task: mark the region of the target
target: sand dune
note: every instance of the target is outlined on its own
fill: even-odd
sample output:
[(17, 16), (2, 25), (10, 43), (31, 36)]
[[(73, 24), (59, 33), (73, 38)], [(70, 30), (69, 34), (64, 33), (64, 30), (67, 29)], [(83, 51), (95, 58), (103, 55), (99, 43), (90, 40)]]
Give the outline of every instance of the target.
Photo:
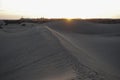
[(120, 33), (120, 24), (104, 24), (94, 23), (83, 21), (78, 20), (74, 20), (70, 22), (66, 21), (58, 21), (51, 23), (53, 22), (48, 23), (47, 25), (51, 28), (53, 28), (57, 30), (62, 30), (70, 32), (80, 33), (85, 34), (99, 34), (114, 33)]
[[(73, 52), (73, 56), (74, 55), (80, 59), (80, 61), (92, 68), (96, 69), (97, 68), (98, 70), (101, 69), (109, 74), (120, 76), (120, 65), (119, 60), (120, 54), (119, 56), (120, 50), (119, 51), (120, 44), (120, 36), (119, 38), (120, 30), (120, 24), (99, 24), (82, 21), (75, 21), (68, 23), (70, 22), (64, 22), (60, 21), (62, 22), (58, 22), (58, 24), (51, 23), (47, 24), (49, 27), (53, 29), (53, 31), (52, 29), (53, 34), (57, 34), (57, 36), (60, 40), (64, 38), (65, 40), (66, 38), (66, 42), (62, 40), (61, 42), (67, 49)], [(71, 49), (69, 42), (70, 44), (71, 42), (72, 47)], [(66, 44), (70, 46), (68, 46), (64, 45), (64, 44), (68, 43)], [(74, 50), (72, 49), (76, 47), (76, 49)], [(105, 67), (102, 67), (103, 66)]]
[(26, 23), (26, 25), (17, 24), (4, 26), (4, 28), (0, 30), (0, 66), (1, 64), (0, 71), (0, 80), (119, 80), (120, 78), (119, 74), (120, 72), (119, 66), (120, 68), (119, 61), (119, 46), (120, 41), (119, 34), (120, 30), (119, 28), (120, 24), (114, 25), (104, 24), (98, 24), (82, 21), (64, 22), (66, 21), (55, 21), (57, 22), (53, 22), (42, 24), (44, 25), (34, 24), (30, 24)]

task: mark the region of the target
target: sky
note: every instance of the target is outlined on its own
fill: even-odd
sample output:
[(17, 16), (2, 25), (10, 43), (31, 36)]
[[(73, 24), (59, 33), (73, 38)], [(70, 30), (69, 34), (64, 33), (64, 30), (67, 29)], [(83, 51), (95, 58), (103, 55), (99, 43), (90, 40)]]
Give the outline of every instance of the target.
[(17, 19), (22, 17), (29, 18), (38, 18), (42, 17), (49, 18), (120, 18), (120, 0), (0, 0), (0, 19)]

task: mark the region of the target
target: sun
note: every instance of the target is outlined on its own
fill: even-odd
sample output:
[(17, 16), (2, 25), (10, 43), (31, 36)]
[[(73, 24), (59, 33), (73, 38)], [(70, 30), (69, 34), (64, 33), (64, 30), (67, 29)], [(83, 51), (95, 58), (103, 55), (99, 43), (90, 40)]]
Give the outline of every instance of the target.
[(66, 20), (70, 22), (71, 21), (73, 20), (70, 18), (66, 18)]

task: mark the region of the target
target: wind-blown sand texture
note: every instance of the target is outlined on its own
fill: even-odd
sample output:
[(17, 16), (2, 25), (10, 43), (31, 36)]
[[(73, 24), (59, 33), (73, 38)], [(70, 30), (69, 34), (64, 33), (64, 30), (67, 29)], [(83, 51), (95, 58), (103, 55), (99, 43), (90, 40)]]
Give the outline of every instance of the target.
[(119, 38), (120, 32), (120, 24), (101, 24), (75, 20), (70, 22), (64, 21), (55, 21), (43, 24), (42, 25), (38, 24), (30, 23), (14, 24), (10, 24), (3, 26), (3, 29), (0, 29), (0, 80), (120, 80), (120, 64), (119, 60), (120, 54), (119, 56), (120, 50), (120, 36)]

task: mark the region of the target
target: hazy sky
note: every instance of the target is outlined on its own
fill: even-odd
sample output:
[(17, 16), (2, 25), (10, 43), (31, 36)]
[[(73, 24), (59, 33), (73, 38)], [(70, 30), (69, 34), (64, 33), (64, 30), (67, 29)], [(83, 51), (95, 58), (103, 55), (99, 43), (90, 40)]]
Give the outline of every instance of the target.
[(89, 18), (120, 18), (120, 0), (0, 0), (0, 18), (20, 18), (21, 16), (26, 17), (40, 17), (57, 18)]

